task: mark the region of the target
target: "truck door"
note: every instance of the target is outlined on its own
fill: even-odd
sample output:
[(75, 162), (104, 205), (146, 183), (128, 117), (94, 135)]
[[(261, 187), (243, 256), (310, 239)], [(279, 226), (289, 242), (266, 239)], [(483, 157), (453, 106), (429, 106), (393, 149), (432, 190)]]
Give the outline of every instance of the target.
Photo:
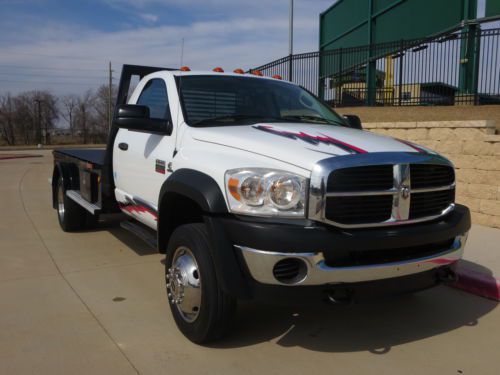
[[(178, 129), (174, 129), (170, 136), (154, 134), (124, 129), (119, 129), (114, 145), (113, 154), (113, 166), (116, 198), (122, 211), (138, 220), (153, 229), (157, 229), (157, 201), (162, 184), (169, 175), (168, 164), (172, 161), (175, 144), (175, 133)], [(149, 107), (150, 117), (172, 121), (167, 84), (164, 78), (152, 78), (147, 81), (141, 82), (130, 99), (129, 104), (143, 105)]]

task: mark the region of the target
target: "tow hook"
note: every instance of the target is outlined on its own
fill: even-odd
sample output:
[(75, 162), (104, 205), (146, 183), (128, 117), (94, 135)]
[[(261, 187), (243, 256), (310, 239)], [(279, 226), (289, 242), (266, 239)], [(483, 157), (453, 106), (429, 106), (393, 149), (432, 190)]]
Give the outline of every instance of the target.
[(445, 268), (438, 271), (437, 276), (439, 282), (446, 284), (450, 284), (454, 283), (458, 281), (458, 277), (457, 274), (451, 269), (449, 268)]

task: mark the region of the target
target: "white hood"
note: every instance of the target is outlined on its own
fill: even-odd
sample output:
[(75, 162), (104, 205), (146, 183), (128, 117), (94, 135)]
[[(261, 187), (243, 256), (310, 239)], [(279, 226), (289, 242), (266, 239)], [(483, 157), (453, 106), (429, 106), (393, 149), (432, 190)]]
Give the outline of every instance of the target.
[(210, 127), (204, 128), (192, 128), (192, 136), (195, 140), (213, 143), (258, 154), (298, 166), (310, 170), (317, 161), (330, 157), (343, 155), (376, 152), (425, 152), (425, 150), (407, 142), (379, 135), (366, 131), (352, 129), (339, 126), (301, 123), (262, 123), (254, 125)]

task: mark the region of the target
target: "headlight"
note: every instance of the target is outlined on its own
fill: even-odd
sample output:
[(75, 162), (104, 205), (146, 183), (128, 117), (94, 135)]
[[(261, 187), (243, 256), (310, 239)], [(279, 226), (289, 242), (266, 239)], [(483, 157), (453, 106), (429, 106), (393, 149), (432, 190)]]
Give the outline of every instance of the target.
[(304, 217), (305, 195), (307, 180), (303, 177), (283, 171), (257, 168), (246, 168), (244, 169), (236, 169), (227, 171), (225, 176), (226, 190), (230, 206), (231, 212), (250, 215), (259, 216)]

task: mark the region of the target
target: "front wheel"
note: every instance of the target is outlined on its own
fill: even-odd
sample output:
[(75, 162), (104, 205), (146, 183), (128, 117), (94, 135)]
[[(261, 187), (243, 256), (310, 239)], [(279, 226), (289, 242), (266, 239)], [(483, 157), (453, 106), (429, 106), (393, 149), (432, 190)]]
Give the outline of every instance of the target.
[(173, 233), (168, 246), (165, 265), (168, 298), (174, 319), (181, 332), (191, 341), (200, 344), (215, 340), (222, 337), (228, 331), (236, 305), (236, 300), (225, 293), (218, 284), (207, 232), (205, 226), (197, 223), (179, 226)]

